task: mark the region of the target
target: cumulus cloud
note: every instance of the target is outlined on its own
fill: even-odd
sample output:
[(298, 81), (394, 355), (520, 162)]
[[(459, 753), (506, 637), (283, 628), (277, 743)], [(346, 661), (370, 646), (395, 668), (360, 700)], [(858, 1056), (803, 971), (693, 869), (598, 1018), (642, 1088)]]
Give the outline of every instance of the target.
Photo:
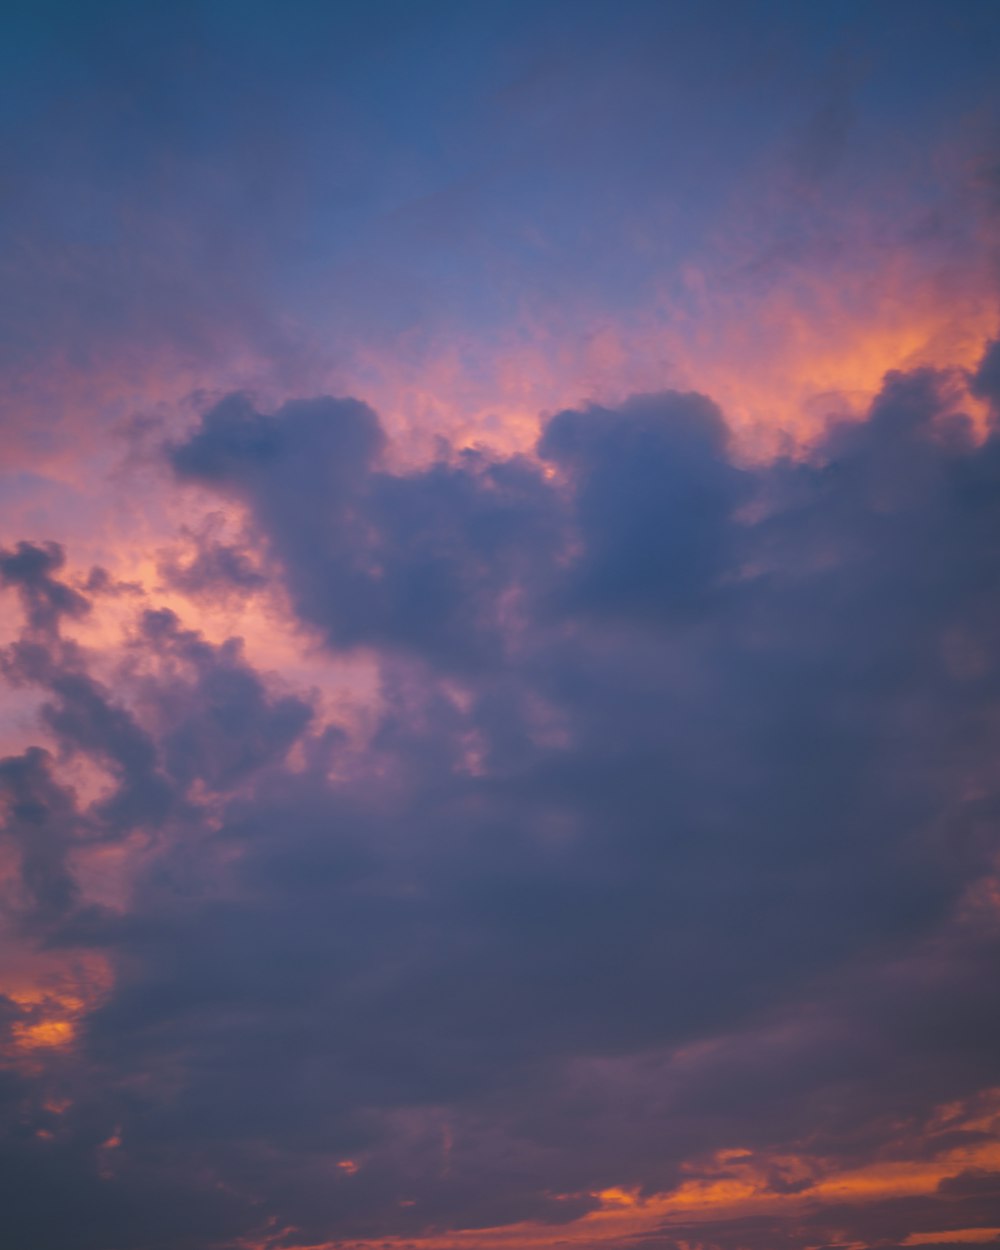
[(324, 399), (289, 403), (272, 416), (256, 413), (244, 397), (231, 396), (209, 411), (190, 439), (169, 449), (176, 475), (232, 494), (249, 506), (258, 534), (284, 568), (289, 591), (303, 620), (320, 628), (334, 646), (387, 646), (418, 653), (447, 668), (482, 661), (502, 645), (503, 590), (510, 589), (552, 550), (556, 508), (539, 469), (526, 459), (494, 460), (470, 452), (421, 472), (401, 476), (381, 469), (379, 459), (386, 441), (375, 413), (356, 400)]
[[(602, 1190), (666, 1195), (693, 1177), (719, 1179), (719, 1152), (739, 1148), (760, 1170), (762, 1191), (797, 1208), (695, 1225), (670, 1216), (649, 1245), (802, 1246), (842, 1240), (887, 1245), (996, 1219), (992, 1178), (959, 1161), (989, 1138), (983, 1091), (999, 1082), (1000, 1017), (981, 989), (1000, 951), (994, 894), (1000, 544), (1000, 442), (960, 415), (958, 377), (926, 370), (890, 376), (865, 422), (836, 425), (808, 457), (737, 465), (719, 409), (702, 395), (669, 393), (555, 414), (530, 457), (461, 452), (404, 473), (388, 468), (378, 417), (357, 400), (302, 400), (265, 415), (239, 395), (220, 402), (164, 454), (171, 475), (243, 506), (257, 568), (280, 580), (300, 621), (338, 656), (364, 647), (380, 664), (379, 708), (366, 736), (321, 721), (309, 696), (283, 691), (251, 665), (238, 639), (211, 643), (168, 608), (141, 608), (113, 692), (93, 674), (87, 650), (60, 637), (59, 620), (86, 611), (56, 549), (22, 544), (1, 566), (23, 595), (27, 633), (6, 654), (7, 673), (46, 691), (43, 719), (62, 758), (88, 754), (111, 774), (112, 790), (89, 802), (58, 781), (59, 759), (35, 749), (1, 764), (24, 891), (50, 944), (107, 958), (114, 984), (85, 1017), (60, 1079), (73, 1093), (51, 1142), (37, 1075), (16, 1076), (32, 1146), (11, 1130), (2, 1149), (16, 1164), (7, 1218), (39, 1247), (74, 1242), (103, 1250), (236, 1244), (241, 1236), (278, 1246), (540, 1221), (554, 1228), (600, 1207)], [(74, 877), (73, 842), (122, 839), (138, 828), (150, 835), (123, 906), (93, 906)], [(861, 1168), (881, 1153), (907, 1166), (940, 1166), (922, 1198), (836, 1204), (818, 1188), (825, 1174)], [(62, 1202), (33, 1226), (34, 1194), (55, 1183)]]
[(990, 0), (905, 5), (494, 3), (47, 5), (14, 2), (0, 47), (3, 144), (0, 471), (0, 1244), (29, 1250), (523, 1250), (564, 1241), (587, 1250), (829, 1250), (960, 1244), (1000, 1227), (998, 720), (1000, 357), (996, 320), (998, 17)]

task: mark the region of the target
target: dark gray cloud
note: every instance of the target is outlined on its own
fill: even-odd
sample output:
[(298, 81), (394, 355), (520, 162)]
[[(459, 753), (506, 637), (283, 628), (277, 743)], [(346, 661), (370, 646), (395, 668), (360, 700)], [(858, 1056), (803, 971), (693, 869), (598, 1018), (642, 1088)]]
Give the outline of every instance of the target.
[(1000, 339), (989, 343), (987, 350), (974, 375), (972, 385), (974, 392), (990, 401), (995, 411), (1000, 412)]
[(702, 395), (672, 394), (632, 398), (618, 411), (592, 408), (584, 412), (562, 412), (549, 421), (538, 448), (542, 457), (566, 471), (572, 478), (576, 517), (584, 554), (575, 564), (573, 597), (580, 608), (631, 615), (674, 613), (699, 606), (733, 568), (736, 554), (732, 513), (747, 496), (742, 474), (727, 459), (728, 432), (719, 409)]
[(188, 787), (196, 778), (216, 790), (227, 790), (269, 762), (280, 761), (312, 717), (309, 703), (292, 695), (271, 699), (259, 675), (245, 663), (238, 639), (232, 639), (218, 648), (204, 641), (196, 631), (183, 629), (175, 613), (163, 609), (144, 613), (140, 622), (140, 644), (156, 655), (165, 666), (156, 680), (142, 683), (142, 697), (157, 725), (158, 737), (166, 771), (181, 784)]
[[(336, 651), (365, 646), (380, 662), (381, 712), (369, 739), (318, 725), (309, 700), (280, 690), (250, 666), (237, 640), (212, 645), (166, 609), (141, 614), (113, 694), (90, 673), (86, 654), (58, 637), (60, 558), (43, 547), (20, 564), (29, 632), (7, 655), (8, 672), (49, 692), (44, 718), (64, 754), (89, 753), (114, 775), (114, 793), (86, 807), (58, 782), (56, 762), (37, 751), (4, 763), (25, 891), (59, 948), (100, 950), (117, 969), (114, 990), (87, 1018), (62, 1078), (75, 1097), (48, 1156), (10, 1136), (12, 1226), (27, 1228), (42, 1185), (59, 1185), (64, 1199), (34, 1240), (47, 1249), (84, 1224), (95, 1250), (224, 1245), (271, 1230), (277, 1245), (537, 1220), (557, 1226), (595, 1207), (595, 1191), (619, 1184), (657, 1192), (692, 1174), (680, 1165), (733, 1146), (852, 1168), (879, 1156), (939, 1160), (978, 1131), (934, 1119), (941, 1104), (975, 1100), (999, 1080), (1000, 1016), (984, 989), (1000, 954), (995, 910), (981, 900), (996, 857), (1000, 591), (1000, 441), (953, 414), (955, 377), (923, 370), (889, 377), (866, 422), (836, 426), (809, 458), (736, 467), (720, 413), (704, 396), (667, 394), (553, 416), (532, 459), (467, 453), (401, 475), (386, 468), (378, 419), (356, 400), (313, 400), (264, 416), (239, 396), (217, 405), (167, 457), (177, 478), (240, 499), (258, 568), (281, 580), (300, 618)], [(927, 1198), (833, 1206), (809, 1200), (811, 1175), (772, 1165), (770, 1190), (803, 1199), (794, 1217), (670, 1228), (649, 1245), (814, 1246), (846, 1239), (879, 1246), (1000, 1218), (989, 1178), (958, 1175)], [(124, 910), (83, 906), (66, 857), (69, 836), (120, 837), (138, 824), (158, 831)]]
[(38, 747), (28, 749), (23, 755), (0, 760), (0, 793), (4, 808), (4, 835), (14, 843), (20, 854), (20, 876), (26, 899), (14, 901), (15, 915), (22, 910), (23, 902), (28, 902), (31, 920), (44, 925), (60, 918), (74, 906), (78, 893), (75, 880), (67, 864), (67, 852), (80, 819), (71, 794), (53, 779), (51, 756)]
[(90, 609), (90, 603), (82, 594), (52, 576), (65, 565), (65, 554), (60, 544), (51, 542), (40, 545), (22, 541), (12, 550), (0, 549), (0, 584), (17, 588), (24, 607), (28, 628), (39, 633), (48, 633), (56, 629), (61, 616), (78, 617), (85, 615)]
[(302, 620), (320, 627), (334, 646), (393, 647), (425, 655), (438, 665), (463, 667), (495, 655), (503, 644), (501, 594), (552, 554), (556, 508), (539, 470), (526, 460), (493, 461), (471, 452), (412, 475), (397, 475), (378, 468), (385, 441), (375, 413), (356, 400), (324, 399), (289, 403), (273, 416), (258, 415), (243, 397), (231, 396), (210, 411), (190, 438), (169, 451), (178, 477), (218, 487), (249, 504), (259, 534), (284, 569), (288, 587)]

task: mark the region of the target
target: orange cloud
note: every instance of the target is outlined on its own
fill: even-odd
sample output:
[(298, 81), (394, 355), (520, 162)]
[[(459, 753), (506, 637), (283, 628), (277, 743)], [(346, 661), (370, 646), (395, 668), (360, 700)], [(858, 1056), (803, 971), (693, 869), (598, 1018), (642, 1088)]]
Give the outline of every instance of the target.
[[(658, 1232), (668, 1233), (672, 1223), (689, 1230), (691, 1225), (756, 1216), (794, 1217), (819, 1203), (862, 1205), (884, 1199), (934, 1195), (943, 1180), (971, 1169), (1000, 1170), (1000, 1090), (988, 1090), (966, 1104), (953, 1104), (939, 1108), (928, 1129), (929, 1133), (978, 1130), (992, 1137), (945, 1149), (930, 1159), (910, 1157), (917, 1142), (902, 1131), (894, 1146), (897, 1156), (857, 1168), (839, 1169), (809, 1155), (758, 1155), (738, 1147), (720, 1151), (707, 1158), (692, 1160), (682, 1168), (691, 1175), (672, 1191), (645, 1195), (637, 1188), (613, 1186), (594, 1193), (601, 1206), (554, 1232), (552, 1225), (528, 1222), (501, 1227), (436, 1233), (429, 1235), (293, 1245), (281, 1240), (282, 1250), (436, 1250), (542, 1250), (555, 1244), (590, 1249), (623, 1244)], [(903, 1245), (930, 1245), (942, 1242), (989, 1242), (997, 1236), (996, 1228), (972, 1228), (953, 1233), (913, 1233)], [(785, 1178), (805, 1179), (806, 1187), (794, 1193), (780, 1192), (771, 1187), (776, 1170)], [(252, 1250), (268, 1250), (272, 1242), (257, 1243)]]
[(104, 956), (91, 952), (76, 952), (70, 955), (54, 952), (37, 952), (8, 940), (0, 969), (0, 993), (22, 1010), (22, 1018), (14, 1022), (11, 1032), (12, 1047), (5, 1057), (10, 1061), (43, 1059), (46, 1052), (58, 1052), (69, 1048), (75, 1039), (81, 1020), (105, 999), (112, 985), (112, 970)]

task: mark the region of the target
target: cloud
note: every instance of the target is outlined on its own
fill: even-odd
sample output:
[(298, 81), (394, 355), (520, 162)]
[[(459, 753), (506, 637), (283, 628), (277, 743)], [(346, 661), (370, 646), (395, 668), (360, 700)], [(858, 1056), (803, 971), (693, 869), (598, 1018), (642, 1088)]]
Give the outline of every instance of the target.
[(284, 569), (288, 589), (302, 621), (319, 627), (334, 646), (388, 646), (422, 654), (445, 667), (480, 662), (500, 647), (498, 602), (551, 546), (555, 508), (538, 469), (525, 459), (493, 460), (470, 452), (421, 472), (400, 476), (378, 467), (386, 441), (375, 414), (359, 401), (327, 399), (289, 403), (272, 417), (256, 413), (245, 398), (232, 396), (210, 410), (188, 440), (170, 448), (170, 460), (179, 478), (220, 488), (248, 505), (258, 534)]
[[(997, 1083), (1000, 1020), (981, 990), (997, 955), (995, 784), (1000, 450), (961, 416), (958, 376), (923, 369), (888, 377), (865, 422), (835, 425), (808, 457), (737, 465), (719, 409), (700, 394), (665, 393), (553, 415), (533, 456), (446, 452), (420, 469), (392, 470), (377, 416), (357, 400), (296, 401), (268, 416), (237, 395), (216, 405), (164, 455), (177, 481), (240, 503), (256, 568), (281, 582), (300, 622), (339, 658), (361, 647), (378, 659), (381, 687), (365, 728), (323, 722), (312, 699), (253, 669), (238, 639), (211, 642), (170, 609), (138, 605), (112, 677), (97, 679), (92, 654), (57, 629), (84, 611), (55, 549), (24, 546), (3, 567), (23, 587), (27, 632), (7, 653), (8, 673), (47, 692), (43, 718), (58, 755), (33, 751), (4, 762), (24, 893), (58, 950), (100, 952), (116, 973), (107, 994), (88, 1008), (65, 1060), (73, 1104), (58, 1117), (65, 1148), (19, 1150), (11, 1227), (29, 1227), (32, 1193), (56, 1183), (65, 1197), (34, 1242), (57, 1246), (83, 1221), (95, 1247), (316, 1243), (521, 1225), (582, 1227), (630, 1193), (617, 1243), (667, 1220), (651, 1244), (813, 1245), (837, 1239), (902, 1244), (910, 1233), (973, 1227), (995, 1208), (992, 1192), (967, 1189), (995, 1141), (982, 1091)], [(739, 1147), (775, 1212), (687, 1219), (683, 1187), (741, 1178), (740, 1162), (710, 1162)], [(89, 902), (79, 859), (140, 829), (148, 836), (118, 908)], [(878, 1156), (915, 1171), (922, 1198), (833, 1203), (823, 1178), (864, 1172)], [(58, 781), (61, 764), (83, 754), (108, 771), (112, 789), (89, 801)], [(229, 568), (203, 564), (200, 593), (230, 584)], [(17, 1076), (17, 1097), (29, 1097), (43, 1077)]]
[(163, 553), (159, 563), (159, 573), (167, 586), (193, 599), (226, 601), (233, 597), (244, 598), (266, 587), (268, 579), (265, 573), (255, 562), (251, 553), (241, 543), (225, 540), (223, 518), (216, 514), (209, 516), (199, 529), (184, 533), (186, 550), (183, 555), (178, 550), (169, 550)]
[(67, 862), (67, 854), (78, 818), (71, 795), (53, 779), (51, 756), (39, 748), (31, 748), (21, 756), (0, 760), (0, 789), (5, 809), (4, 834), (19, 848), (21, 881), (36, 920), (44, 924), (60, 918), (72, 908), (78, 896), (77, 885)]
[(166, 771), (181, 785), (190, 786), (196, 779), (214, 789), (229, 790), (244, 777), (273, 761), (280, 761), (311, 719), (309, 703), (292, 695), (271, 699), (261, 678), (244, 662), (238, 638), (215, 647), (203, 640), (196, 631), (183, 629), (176, 615), (168, 609), (145, 611), (140, 622), (142, 644), (159, 659), (168, 672), (142, 684), (142, 696), (157, 722), (158, 738)]
[(575, 566), (577, 607), (627, 614), (668, 613), (696, 606), (732, 567), (737, 553), (729, 546), (735, 531), (731, 515), (746, 496), (741, 474), (728, 460), (728, 432), (720, 411), (701, 394), (635, 397), (616, 411), (594, 408), (581, 412), (563, 411), (548, 422), (538, 448), (541, 456), (572, 475), (576, 513), (584, 554)]
[(51, 542), (41, 545), (21, 541), (14, 550), (0, 550), (0, 584), (17, 587), (24, 606), (29, 627), (34, 631), (43, 634), (53, 632), (62, 616), (78, 617), (88, 613), (90, 606), (89, 601), (81, 594), (52, 576), (65, 565), (65, 554), (60, 544)]
[(990, 343), (973, 377), (972, 387), (974, 392), (990, 401), (995, 412), (1000, 412), (1000, 339)]
[(2, 444), (0, 804), (0, 1242), (35, 1250), (413, 1250), (546, 1250), (554, 1244), (781, 1250), (958, 1243), (999, 1225), (1000, 1072), (998, 803), (1000, 359), (996, 328), (996, 6), (859, 6), (554, 3), (125, 6), (19, 6), (0, 54), (4, 122)]

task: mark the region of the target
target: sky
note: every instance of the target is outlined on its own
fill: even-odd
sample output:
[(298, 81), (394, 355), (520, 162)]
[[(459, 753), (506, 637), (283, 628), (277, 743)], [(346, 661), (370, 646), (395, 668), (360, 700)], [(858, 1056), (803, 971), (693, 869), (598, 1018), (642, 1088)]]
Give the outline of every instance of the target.
[(990, 0), (782, 3), (759, 0), (170, 0), (8, 0), (0, 46), (0, 1243), (22, 1250), (882, 1250), (1000, 1245), (1000, 7)]

